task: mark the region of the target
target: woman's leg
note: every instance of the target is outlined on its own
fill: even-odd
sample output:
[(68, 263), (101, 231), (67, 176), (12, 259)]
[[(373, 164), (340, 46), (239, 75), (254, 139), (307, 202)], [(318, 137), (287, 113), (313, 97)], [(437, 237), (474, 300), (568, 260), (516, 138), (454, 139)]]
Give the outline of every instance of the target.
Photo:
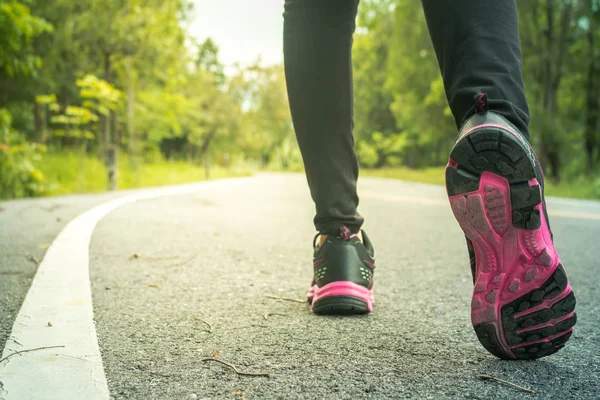
[(460, 131), (458, 140), (451, 151), (446, 173), (446, 186), (453, 212), (466, 236), (475, 285), (471, 307), (471, 319), (479, 340), (487, 350), (501, 358), (516, 359), (533, 359), (553, 354), (564, 346), (571, 335), (576, 320), (574, 295), (553, 243), (543, 195), (543, 173), (529, 141), (528, 122), (529, 118), (522, 77), (522, 65), (515, 0), (422, 0), (431, 36), (443, 76), (448, 101)]
[(293, 123), (304, 162), (309, 187), (316, 207), (315, 227), (322, 234), (337, 235), (341, 226), (347, 226), (353, 234), (359, 232), (363, 219), (357, 212), (358, 199), (356, 188), (358, 173), (358, 162), (354, 151), (353, 128), (353, 94), (351, 56), (352, 37), (355, 27), (358, 0), (285, 0), (284, 27), (284, 54), (286, 78)]
[(525, 95), (522, 74), (522, 59), (520, 46), (516, 4), (514, 0), (422, 0), (427, 22), (442, 74), (448, 100), (458, 128), (475, 112), (473, 97), (485, 92), (488, 97), (489, 109), (502, 116), (515, 125), (524, 136), (528, 138), (529, 113)]
[(375, 264), (373, 248), (366, 234), (360, 230), (363, 220), (357, 212), (358, 199), (356, 189), (358, 170), (357, 158), (354, 152), (353, 127), (353, 100), (351, 50), (358, 0), (286, 0), (284, 18), (284, 56), (287, 85), (291, 111), (298, 142), (302, 153), (308, 181), (317, 212), (314, 222), (317, 230), (322, 234), (320, 244), (315, 243), (314, 262), (314, 276), (307, 298), (316, 314), (357, 314), (372, 311), (373, 297), (372, 289)]

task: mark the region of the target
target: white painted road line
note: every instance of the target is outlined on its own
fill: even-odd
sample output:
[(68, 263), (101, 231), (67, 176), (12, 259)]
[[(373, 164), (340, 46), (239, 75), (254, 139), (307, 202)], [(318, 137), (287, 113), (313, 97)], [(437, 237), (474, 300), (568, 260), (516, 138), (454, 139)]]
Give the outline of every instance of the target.
[(101, 204), (75, 218), (59, 234), (49, 248), (39, 267), (13, 326), (12, 333), (5, 346), (1, 359), (9, 357), (0, 363), (0, 400), (56, 399), (65, 400), (104, 400), (110, 398), (94, 324), (89, 271), (89, 247), (93, 232), (98, 222), (110, 212), (126, 204), (159, 197), (185, 194), (232, 185), (248, 179), (239, 178), (146, 190)]

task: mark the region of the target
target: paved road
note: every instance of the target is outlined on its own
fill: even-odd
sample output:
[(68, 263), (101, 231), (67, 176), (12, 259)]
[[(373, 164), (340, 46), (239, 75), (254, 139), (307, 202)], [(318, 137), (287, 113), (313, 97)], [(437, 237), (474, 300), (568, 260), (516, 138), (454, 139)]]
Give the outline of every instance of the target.
[[(579, 322), (568, 346), (555, 355), (536, 362), (506, 362), (487, 354), (478, 343), (469, 321), (471, 282), (464, 239), (450, 211), (442, 187), (381, 179), (364, 179), (360, 181), (361, 211), (368, 221), (365, 226), (377, 248), (376, 306), (372, 315), (353, 317), (314, 317), (306, 304), (270, 299), (267, 295), (303, 299), (311, 277), (312, 206), (303, 176), (270, 174), (240, 180), (233, 184), (192, 194), (159, 198), (122, 206), (101, 220), (95, 229), (90, 248), (90, 271), (96, 329), (111, 397), (116, 399), (271, 398), (307, 398), (524, 399), (532, 396), (510, 387), (477, 379), (480, 374), (491, 375), (537, 391), (537, 398), (592, 399), (600, 398), (600, 261), (600, 202), (549, 199), (551, 220), (558, 248), (577, 295)], [(67, 222), (89, 207), (129, 193), (121, 193), (6, 202), (0, 204), (0, 349), (4, 347), (37, 266), (28, 256), (43, 259), (45, 244), (50, 243)], [(215, 354), (245, 371), (270, 373), (270, 378), (239, 376), (221, 364), (200, 361)]]

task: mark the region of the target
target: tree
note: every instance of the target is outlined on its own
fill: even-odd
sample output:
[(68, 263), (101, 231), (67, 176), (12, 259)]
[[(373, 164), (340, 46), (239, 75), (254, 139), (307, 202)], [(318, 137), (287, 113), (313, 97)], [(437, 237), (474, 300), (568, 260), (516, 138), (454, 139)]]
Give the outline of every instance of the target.
[(37, 73), (41, 65), (41, 59), (33, 44), (35, 39), (44, 33), (52, 31), (52, 26), (45, 20), (32, 15), (29, 7), (21, 2), (15, 1), (0, 1), (0, 109), (7, 108), (4, 112), (10, 114), (11, 125), (17, 122), (16, 128), (21, 128), (17, 121), (13, 120), (12, 114), (16, 112), (20, 117), (23, 113), (23, 103), (25, 97), (21, 82), (30, 78)]
[(521, 20), (521, 36), (524, 58), (527, 66), (525, 73), (532, 88), (533, 97), (530, 101), (533, 117), (532, 127), (536, 132), (535, 137), (539, 137), (542, 158), (547, 160), (550, 167), (550, 177), (558, 181), (561, 175), (561, 147), (564, 137), (565, 127), (560, 123), (559, 92), (562, 81), (566, 71), (569, 48), (575, 26), (574, 19), (574, 4), (572, 0), (533, 0), (518, 3)]
[(258, 158), (263, 166), (269, 165), (277, 154), (282, 165), (287, 165), (292, 154), (289, 145), (289, 140), (294, 140), (292, 123), (289, 108), (283, 67), (279, 65), (265, 67), (257, 63), (240, 72), (232, 80), (232, 88), (230, 92), (239, 105), (243, 113), (243, 131), (239, 139), (241, 147), (248, 156)]
[(390, 45), (386, 86), (393, 94), (392, 112), (396, 119), (397, 127), (402, 133), (391, 147), (395, 151), (388, 156), (392, 159), (403, 159), (404, 163), (411, 167), (438, 165), (444, 162), (443, 149), (449, 149), (455, 138), (456, 129), (446, 99), (442, 82), (419, 0), (407, 0), (397, 3), (394, 13), (395, 20), (393, 38)]
[(596, 0), (586, 0), (582, 2), (584, 8), (582, 21), (579, 26), (584, 27), (587, 46), (587, 62), (586, 91), (584, 143), (587, 160), (587, 168), (589, 173), (593, 172), (598, 164), (600, 164), (600, 129), (599, 125), (600, 115), (600, 1)]
[(34, 38), (42, 33), (52, 31), (52, 26), (42, 19), (31, 15), (30, 8), (18, 1), (3, 1), (0, 4), (0, 50), (0, 76), (9, 77), (13, 77), (19, 74), (30, 74), (39, 68), (41, 61), (39, 57), (34, 51), (32, 44)]
[[(355, 91), (354, 134), (357, 144), (357, 152), (362, 165), (381, 167), (386, 161), (386, 148), (376, 145), (383, 139), (397, 134), (398, 130), (395, 117), (391, 109), (394, 99), (393, 93), (386, 85), (389, 71), (388, 67), (390, 48), (394, 31), (394, 15), (393, 10), (394, 0), (376, 1), (370, 0), (361, 4), (353, 48), (353, 60)], [(380, 134), (374, 136), (375, 131)]]
[(197, 68), (212, 74), (216, 85), (220, 88), (225, 82), (224, 66), (219, 62), (218, 55), (218, 48), (211, 38), (207, 38), (202, 44), (197, 45), (197, 52), (198, 52), (195, 63), (196, 67)]

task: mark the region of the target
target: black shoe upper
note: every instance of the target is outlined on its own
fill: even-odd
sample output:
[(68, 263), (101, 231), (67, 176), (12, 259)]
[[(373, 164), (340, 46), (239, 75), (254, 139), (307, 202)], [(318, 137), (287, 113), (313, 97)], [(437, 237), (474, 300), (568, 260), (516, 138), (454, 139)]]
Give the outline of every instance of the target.
[(364, 243), (355, 235), (350, 235), (348, 229), (344, 226), (340, 228), (340, 235), (336, 237), (329, 235), (321, 247), (315, 245), (314, 258), (314, 275), (313, 284), (322, 287), (330, 283), (340, 281), (349, 281), (370, 289), (372, 285), (375, 265), (375, 256), (373, 247), (368, 237), (363, 230), (362, 233)]

